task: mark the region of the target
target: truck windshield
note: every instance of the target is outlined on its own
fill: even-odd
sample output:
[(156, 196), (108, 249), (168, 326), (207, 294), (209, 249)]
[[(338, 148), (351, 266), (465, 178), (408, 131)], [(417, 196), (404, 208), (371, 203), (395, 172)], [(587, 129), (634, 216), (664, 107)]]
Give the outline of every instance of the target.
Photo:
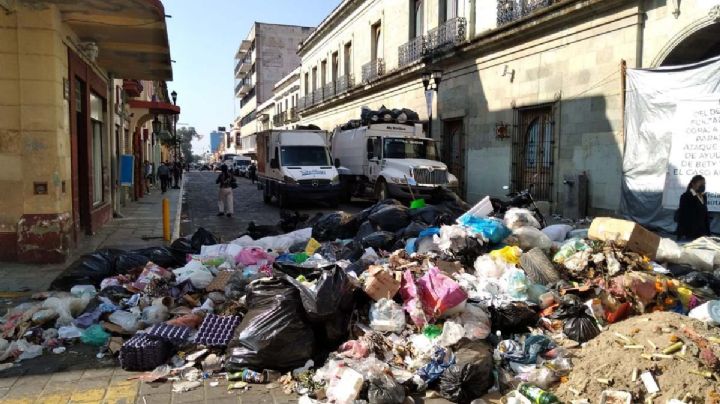
[(281, 147), (281, 162), (283, 166), (329, 166), (330, 164), (329, 156), (325, 147), (319, 146), (287, 146), (285, 147)]
[(240, 167), (244, 166), (248, 166), (250, 165), (250, 161), (248, 160), (236, 160), (235, 162), (236, 166)]
[(402, 159), (409, 158), (415, 158), (433, 160), (437, 160), (437, 155), (436, 146), (434, 142), (428, 139), (391, 138), (384, 138), (384, 158)]

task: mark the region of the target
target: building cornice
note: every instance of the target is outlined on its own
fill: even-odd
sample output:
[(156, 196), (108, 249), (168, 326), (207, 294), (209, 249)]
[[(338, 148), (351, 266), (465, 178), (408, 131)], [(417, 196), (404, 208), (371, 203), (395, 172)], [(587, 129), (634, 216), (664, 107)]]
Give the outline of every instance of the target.
[(366, 0), (343, 0), (316, 28), (304, 41), (299, 44), (297, 54), (301, 57), (325, 35), (334, 28), (352, 12)]

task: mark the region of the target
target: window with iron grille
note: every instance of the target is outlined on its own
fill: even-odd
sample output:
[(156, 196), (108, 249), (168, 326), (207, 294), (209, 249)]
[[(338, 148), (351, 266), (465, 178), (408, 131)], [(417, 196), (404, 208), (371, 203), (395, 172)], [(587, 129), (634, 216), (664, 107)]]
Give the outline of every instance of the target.
[(517, 191), (532, 188), (532, 193), (537, 200), (552, 201), (553, 197), (555, 137), (554, 106), (547, 105), (516, 110), (516, 125), (513, 132), (512, 149), (512, 190)]

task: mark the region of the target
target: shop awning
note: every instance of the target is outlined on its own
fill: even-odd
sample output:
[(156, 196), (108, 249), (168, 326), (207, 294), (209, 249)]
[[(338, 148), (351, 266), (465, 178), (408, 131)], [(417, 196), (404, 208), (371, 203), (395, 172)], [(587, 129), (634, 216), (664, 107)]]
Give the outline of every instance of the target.
[(160, 0), (76, 0), (72, 1), (62, 0), (24, 0), (22, 5), (41, 6), (54, 5), (59, 9), (62, 19), (76, 34), (82, 43), (95, 43), (98, 48), (97, 63), (118, 78), (129, 78), (141, 80), (158, 80), (171, 81), (173, 76), (164, 6)]
[(156, 115), (180, 115), (180, 107), (169, 103), (156, 101), (148, 101), (132, 99), (128, 101), (128, 104), (131, 109), (146, 110), (151, 114)]

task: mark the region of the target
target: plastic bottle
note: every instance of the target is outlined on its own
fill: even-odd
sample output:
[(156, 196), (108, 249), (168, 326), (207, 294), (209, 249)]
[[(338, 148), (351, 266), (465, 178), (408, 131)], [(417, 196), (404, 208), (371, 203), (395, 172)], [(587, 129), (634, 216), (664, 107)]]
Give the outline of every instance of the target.
[(547, 404), (560, 403), (560, 401), (555, 395), (537, 387), (529, 384), (521, 384), (518, 389), (521, 394), (536, 404)]
[(259, 384), (265, 383), (265, 375), (262, 373), (250, 370), (251, 369), (244, 369), (241, 371), (232, 373), (228, 373), (227, 378), (230, 381), (242, 381), (250, 383)]

